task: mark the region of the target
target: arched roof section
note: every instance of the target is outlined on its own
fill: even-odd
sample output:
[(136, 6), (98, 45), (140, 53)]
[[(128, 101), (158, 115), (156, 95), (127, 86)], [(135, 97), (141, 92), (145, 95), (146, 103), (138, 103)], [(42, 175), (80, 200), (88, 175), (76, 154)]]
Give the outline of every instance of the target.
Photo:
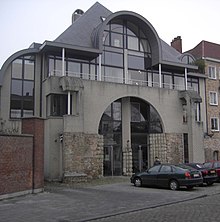
[(6, 60), (2, 66), (1, 70), (0, 71), (0, 85), (1, 87), (3, 82), (4, 76), (9, 65), (17, 58), (22, 56), (31, 54), (35, 54), (39, 52), (39, 49), (33, 48), (27, 48), (29, 49), (25, 49), (17, 52), (12, 55)]
[(143, 32), (146, 36), (149, 42), (151, 48), (152, 56), (152, 65), (155, 65), (161, 62), (162, 49), (161, 48), (161, 42), (159, 37), (156, 31), (149, 21), (145, 19), (145, 18), (138, 14), (130, 11), (120, 11), (115, 13), (114, 13), (107, 17), (94, 31), (93, 36), (94, 46), (100, 50), (102, 51), (103, 49), (103, 34), (106, 27), (111, 20), (118, 19), (125, 19), (141, 27)]
[(194, 56), (190, 53), (188, 52), (186, 52), (182, 54), (181, 55), (179, 58), (182, 62), (183, 58), (187, 56), (191, 58), (191, 60), (195, 62), (196, 60)]

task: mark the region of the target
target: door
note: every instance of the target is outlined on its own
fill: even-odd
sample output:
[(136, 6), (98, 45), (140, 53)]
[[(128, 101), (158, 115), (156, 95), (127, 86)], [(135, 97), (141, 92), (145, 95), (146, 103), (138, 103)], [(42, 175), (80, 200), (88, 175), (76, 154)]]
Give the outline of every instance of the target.
[(116, 145), (109, 145), (104, 147), (104, 176), (117, 176), (122, 175), (122, 156), (121, 147)]
[(145, 134), (132, 134), (132, 145), (131, 143), (132, 149), (132, 159), (133, 169), (133, 173), (140, 172), (146, 170), (148, 167), (148, 147), (146, 143), (147, 139), (147, 135)]

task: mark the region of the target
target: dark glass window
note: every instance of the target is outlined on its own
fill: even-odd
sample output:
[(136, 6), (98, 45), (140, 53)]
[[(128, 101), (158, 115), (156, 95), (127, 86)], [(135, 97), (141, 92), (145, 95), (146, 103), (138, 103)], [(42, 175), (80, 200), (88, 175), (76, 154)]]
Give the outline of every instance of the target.
[(35, 63), (34, 58), (29, 56), (25, 56), (20, 58), (13, 61), (12, 66), (11, 92), (10, 107), (10, 117), (13, 118), (17, 118), (33, 116), (34, 114), (34, 79)]
[(163, 75), (163, 87), (166, 88), (172, 89), (173, 87), (172, 80), (172, 76), (170, 75)]
[[(50, 114), (52, 116), (62, 116), (66, 114), (67, 114), (68, 104), (68, 96), (64, 94), (53, 94), (49, 96), (50, 98), (51, 103)], [(72, 95), (71, 97), (71, 102), (72, 100)], [(72, 108), (72, 103), (71, 106)], [(72, 114), (72, 109), (71, 112)]]
[(185, 88), (185, 81), (184, 76), (174, 76), (174, 85), (175, 89), (180, 90), (184, 90)]
[(12, 78), (21, 79), (22, 79), (22, 70), (23, 64), (22, 66), (23, 60), (21, 59), (17, 59), (13, 61), (12, 66)]
[(199, 93), (199, 82), (198, 78), (188, 77), (187, 80), (187, 85), (189, 90), (193, 90)]
[(123, 46), (123, 35), (116, 33), (112, 33), (111, 36), (111, 46), (116, 47), (122, 48)]
[(188, 141), (188, 135), (186, 132), (184, 135), (183, 133), (184, 139), (184, 161), (185, 163), (189, 163), (189, 156)]
[(130, 55), (128, 57), (128, 68), (132, 69), (136, 69), (143, 70), (145, 69), (145, 64), (144, 57), (141, 57)]
[(106, 65), (117, 66), (122, 67), (123, 65), (123, 54), (115, 53), (111, 52), (107, 52), (107, 50), (104, 54), (104, 60)]
[(137, 51), (139, 50), (139, 42), (137, 37), (132, 36), (128, 36), (128, 49), (134, 50)]

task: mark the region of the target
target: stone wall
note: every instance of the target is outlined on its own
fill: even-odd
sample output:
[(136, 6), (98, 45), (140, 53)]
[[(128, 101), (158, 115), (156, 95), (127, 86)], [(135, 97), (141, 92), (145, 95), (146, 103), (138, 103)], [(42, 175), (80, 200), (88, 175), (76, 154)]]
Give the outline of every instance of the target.
[(204, 138), (204, 142), (205, 156), (205, 161), (209, 161), (214, 160), (214, 155), (213, 157), (214, 151), (218, 151), (218, 160), (220, 160), (220, 140), (219, 138), (209, 137), (208, 136)]
[(159, 157), (160, 161), (163, 163), (175, 163), (175, 164), (183, 162), (184, 158), (183, 137), (182, 139), (183, 135), (181, 134), (171, 133), (168, 133), (164, 134), (150, 134), (150, 166), (152, 166), (155, 158), (156, 156)]
[(183, 134), (169, 133), (166, 134), (166, 138), (167, 156), (167, 162), (175, 164), (182, 163), (184, 162), (184, 151), (183, 138)]
[[(69, 132), (63, 133), (63, 161), (64, 181), (68, 180), (74, 181), (74, 177), (77, 178), (87, 177), (88, 178), (95, 178), (99, 177), (103, 175), (103, 137), (99, 135), (95, 134), (75, 133)], [(72, 177), (72, 179), (68, 179), (67, 177)]]

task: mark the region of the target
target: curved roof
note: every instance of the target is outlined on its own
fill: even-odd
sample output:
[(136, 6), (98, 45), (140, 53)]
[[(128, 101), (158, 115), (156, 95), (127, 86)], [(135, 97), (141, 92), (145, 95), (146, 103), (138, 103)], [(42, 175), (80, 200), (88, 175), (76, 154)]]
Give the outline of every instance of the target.
[(8, 67), (10, 64), (11, 63), (17, 58), (21, 56), (32, 54), (35, 54), (39, 52), (39, 49), (35, 48), (27, 48), (29, 49), (25, 49), (17, 52), (12, 55), (6, 60), (2, 66), (2, 68), (0, 70), (0, 86), (2, 86), (2, 81), (3, 83), (4, 76), (6, 73), (6, 71)]
[(142, 30), (147, 37), (150, 45), (151, 46), (152, 56), (152, 64), (155, 65), (161, 62), (162, 55), (161, 42), (159, 37), (156, 31), (149, 21), (145, 19), (145, 18), (138, 14), (130, 11), (120, 11), (110, 15), (94, 30), (93, 34), (93, 38), (94, 46), (97, 48), (101, 51), (103, 50), (103, 43), (102, 41), (103, 37), (103, 33), (106, 26), (112, 20), (117, 18), (121, 19), (125, 19), (130, 21), (142, 27)]

